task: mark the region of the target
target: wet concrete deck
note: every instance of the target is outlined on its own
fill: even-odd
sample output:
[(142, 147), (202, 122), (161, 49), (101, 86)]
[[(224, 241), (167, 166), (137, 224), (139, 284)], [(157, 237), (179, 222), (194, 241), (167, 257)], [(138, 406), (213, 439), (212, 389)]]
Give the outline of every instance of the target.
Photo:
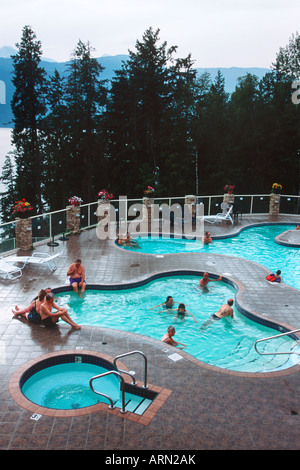
[[(242, 307), (264, 318), (268, 318), (290, 328), (300, 328), (300, 291), (284, 285), (273, 287), (265, 281), (266, 269), (258, 264), (227, 256), (208, 254), (167, 255), (163, 258), (122, 250), (108, 240), (99, 240), (94, 230), (87, 230), (54, 248), (43, 245), (37, 250), (52, 253), (62, 251), (57, 270), (52, 273), (45, 267), (26, 266), (21, 278), (12, 282), (0, 281), (0, 344), (1, 350), (0, 373), (0, 449), (5, 450), (69, 450), (144, 450), (261, 449), (299, 449), (300, 413), (299, 400), (300, 366), (284, 372), (262, 375), (225, 372), (219, 369), (207, 366), (183, 352), (144, 336), (96, 327), (83, 326), (78, 332), (65, 325), (49, 330), (12, 318), (11, 309), (14, 305), (27, 305), (41, 288), (66, 285), (68, 267), (77, 257), (81, 258), (87, 272), (87, 282), (94, 284), (119, 284), (138, 281), (160, 272), (193, 270), (199, 272), (208, 271), (213, 274), (226, 273), (226, 277), (238, 286), (237, 300)], [(148, 422), (137, 422), (103, 411), (87, 414), (79, 413), (72, 417), (42, 416), (36, 421), (32, 419), (32, 411), (25, 409), (15, 401), (9, 391), (10, 380), (19, 368), (31, 360), (52, 352), (68, 350), (85, 350), (101, 352), (112, 357), (136, 349), (143, 351), (148, 357), (148, 380), (150, 384), (170, 390), (171, 394)], [(275, 221), (258, 217), (245, 218), (235, 227), (222, 223), (206, 227), (215, 236), (234, 233), (249, 224)], [(143, 379), (143, 364), (134, 356), (126, 359), (126, 366), (136, 371), (137, 378)], [(296, 223), (296, 218), (281, 215), (275, 222)], [(174, 362), (170, 357), (175, 351), (182, 357)]]

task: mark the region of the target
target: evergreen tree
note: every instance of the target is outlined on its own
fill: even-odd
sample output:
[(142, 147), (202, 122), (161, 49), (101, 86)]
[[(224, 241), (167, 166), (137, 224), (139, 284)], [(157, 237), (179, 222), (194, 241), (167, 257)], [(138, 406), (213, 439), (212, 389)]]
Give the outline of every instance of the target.
[[(174, 188), (174, 179), (171, 184), (168, 175), (171, 165), (173, 174), (179, 181), (175, 183), (180, 185), (184, 178), (178, 178), (184, 167), (183, 160), (178, 171), (177, 160), (185, 158), (187, 150), (187, 115), (186, 110), (188, 109), (187, 84), (196, 73), (191, 71), (191, 57), (175, 60), (173, 56), (176, 51), (176, 45), (168, 48), (166, 42), (159, 44), (159, 30), (154, 31), (150, 27), (143, 35), (142, 41), (136, 41), (136, 51), (129, 51), (129, 59), (116, 74), (115, 78), (112, 83), (106, 121), (108, 128), (108, 154), (115, 186), (119, 186), (131, 196), (141, 196), (143, 189), (148, 185), (155, 186), (159, 193), (165, 195)], [(177, 147), (180, 134), (185, 134), (181, 140), (182, 150)], [(126, 182), (122, 177), (122, 171), (126, 171)]]
[(69, 65), (69, 74), (67, 80), (65, 100), (68, 112), (68, 121), (69, 131), (67, 135), (68, 143), (68, 158), (64, 165), (69, 177), (71, 195), (75, 195), (79, 196), (86, 202), (90, 202), (96, 198), (98, 184), (102, 166), (103, 156), (103, 149), (101, 141), (101, 115), (106, 102), (106, 94), (105, 81), (99, 78), (103, 68), (96, 59), (91, 57), (92, 49), (89, 43), (85, 44), (79, 40), (71, 61)]
[(42, 212), (43, 208), (41, 186), (41, 176), (43, 165), (42, 156), (40, 150), (40, 138), (39, 134), (41, 121), (45, 111), (44, 92), (45, 94), (45, 70), (40, 67), (41, 56), (42, 54), (40, 41), (36, 41), (36, 35), (28, 25), (23, 28), (21, 42), (17, 44), (18, 52), (13, 57), (13, 62), (14, 72), (12, 81), (15, 87), (15, 91), (11, 103), (13, 114), (13, 119), (14, 127), (12, 133), (12, 141), (16, 148), (16, 190), (18, 197), (27, 199), (38, 210)]
[(48, 107), (48, 112), (43, 121), (42, 132), (42, 150), (44, 154), (43, 180), (43, 197), (50, 211), (62, 209), (66, 205), (70, 183), (65, 171), (66, 164), (64, 163), (68, 160), (66, 136), (68, 135), (67, 109), (65, 101), (65, 95), (64, 80), (56, 69), (54, 75), (50, 77), (47, 83), (47, 89), (46, 100)]
[(273, 69), (277, 71), (294, 79), (300, 79), (300, 36), (298, 32), (289, 39), (289, 44), (284, 47), (280, 47), (280, 49), (276, 57), (276, 61), (272, 65)]
[(17, 201), (15, 187), (14, 174), (14, 170), (10, 154), (8, 154), (5, 158), (4, 164), (2, 168), (2, 174), (0, 178), (1, 182), (6, 186), (6, 191), (0, 193), (1, 197), (0, 202), (0, 208), (1, 218), (4, 223), (12, 219), (12, 207)]

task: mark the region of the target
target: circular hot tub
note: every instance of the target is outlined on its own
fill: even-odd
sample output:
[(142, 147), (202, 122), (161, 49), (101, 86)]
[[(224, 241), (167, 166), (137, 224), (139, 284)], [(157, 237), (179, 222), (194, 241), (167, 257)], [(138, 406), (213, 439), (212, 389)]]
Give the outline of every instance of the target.
[[(110, 403), (108, 399), (93, 392), (88, 381), (93, 377), (109, 371), (118, 371), (113, 364), (113, 358), (102, 353), (101, 355), (94, 351), (61, 351), (42, 356), (25, 364), (12, 375), (9, 385), (9, 390), (12, 397), (20, 406), (33, 412), (51, 416), (59, 416), (61, 411), (63, 416), (75, 416), (79, 414), (85, 414), (106, 409)], [(120, 380), (112, 374), (101, 378), (101, 388), (105, 390), (105, 393), (117, 401), (120, 393)], [(126, 369), (126, 365), (121, 366)]]
[(112, 410), (111, 412), (134, 413), (142, 416), (151, 405), (157, 395), (156, 391), (135, 385), (130, 384), (130, 379), (121, 377), (120, 371), (127, 372), (127, 367), (118, 360), (119, 370), (113, 363), (114, 359), (102, 353), (87, 351), (62, 351), (46, 355), (31, 361), (20, 368), (10, 379), (9, 390), (12, 397), (20, 406), (37, 414), (49, 416), (74, 416), (102, 411)]

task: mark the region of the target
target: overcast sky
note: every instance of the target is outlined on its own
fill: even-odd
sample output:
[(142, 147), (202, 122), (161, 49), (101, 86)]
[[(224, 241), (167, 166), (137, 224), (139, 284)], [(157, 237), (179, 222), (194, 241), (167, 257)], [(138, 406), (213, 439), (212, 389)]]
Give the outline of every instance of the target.
[(155, 31), (159, 27), (161, 40), (167, 42), (168, 46), (178, 45), (177, 55), (184, 58), (190, 52), (197, 67), (269, 67), (275, 59), (280, 46), (285, 46), (291, 36), (299, 30), (300, 10), (300, 0), (7, 0), (2, 0), (1, 5), (0, 34), (0, 46), (13, 46), (20, 41), (23, 25), (30, 25), (42, 44), (43, 56), (59, 61), (68, 60), (79, 39), (85, 42), (89, 41), (94, 49), (94, 56), (127, 54), (129, 49), (134, 51), (137, 38), (141, 39), (144, 32), (151, 25)]

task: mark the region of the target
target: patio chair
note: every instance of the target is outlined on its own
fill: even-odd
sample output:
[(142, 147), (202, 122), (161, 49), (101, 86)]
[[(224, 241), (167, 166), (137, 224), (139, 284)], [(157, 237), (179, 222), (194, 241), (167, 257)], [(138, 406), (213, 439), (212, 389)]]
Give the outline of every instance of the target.
[(13, 280), (18, 278), (22, 276), (22, 272), (21, 268), (17, 267), (5, 262), (2, 258), (0, 261), (0, 276), (8, 280)]
[[(206, 216), (204, 220), (208, 222), (209, 223), (213, 224), (221, 220), (230, 220), (231, 223), (234, 224), (234, 222), (232, 218), (233, 206), (229, 206), (227, 203), (223, 202), (221, 205), (222, 211), (221, 213), (218, 213), (214, 216)], [(210, 218), (213, 218), (213, 220), (210, 220)]]
[(34, 252), (31, 256), (12, 256), (5, 258), (6, 262), (15, 264), (16, 263), (22, 263), (22, 265), (20, 269), (23, 269), (27, 264), (31, 264), (38, 265), (45, 264), (49, 267), (50, 271), (53, 271), (57, 269), (57, 265), (55, 259), (61, 256), (62, 252), (57, 253), (53, 255), (51, 255), (47, 253), (38, 252)]

